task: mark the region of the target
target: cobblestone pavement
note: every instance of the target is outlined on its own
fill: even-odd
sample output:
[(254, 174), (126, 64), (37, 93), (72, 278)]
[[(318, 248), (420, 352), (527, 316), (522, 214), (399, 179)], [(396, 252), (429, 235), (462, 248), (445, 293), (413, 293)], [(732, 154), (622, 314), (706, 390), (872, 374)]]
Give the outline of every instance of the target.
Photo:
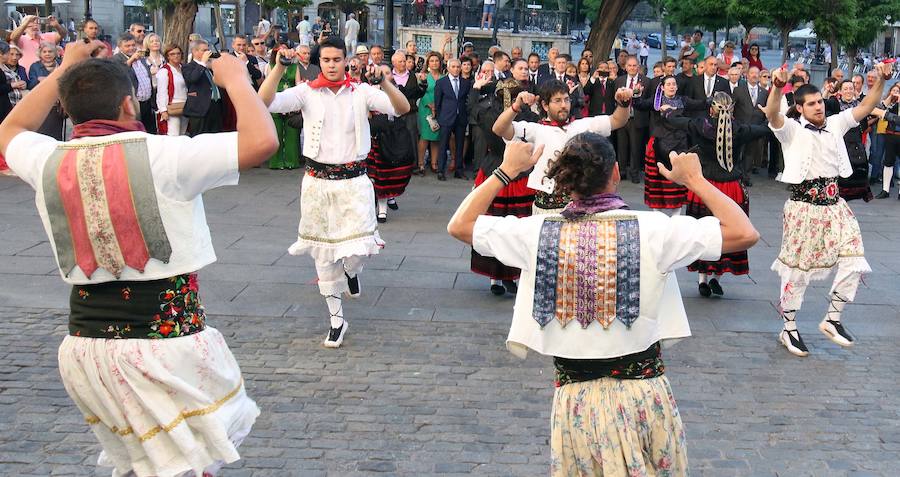
[[(521, 362), (502, 348), (513, 300), (489, 295), (485, 280), (468, 272), (468, 248), (451, 240), (442, 229), (467, 189), (462, 183), (417, 179), (382, 229), (389, 246), (363, 273), (364, 298), (344, 306), (353, 325), (341, 350), (322, 349), (327, 314), (314, 285), (315, 274), (310, 260), (284, 254), (296, 231), (298, 173), (257, 170), (243, 176), (241, 186), (207, 193), (207, 208), (219, 261), (201, 273), (201, 287), (212, 325), (224, 332), (243, 370), (248, 390), (264, 411), (241, 450), (243, 460), (226, 468), (226, 476), (404, 475), (546, 475), (548, 466), (549, 411), (552, 393), (551, 359), (533, 355)], [(666, 350), (668, 372), (686, 425), (692, 473), (701, 476), (894, 476), (900, 474), (900, 389), (894, 364), (900, 357), (896, 344), (900, 333), (900, 260), (896, 253), (900, 230), (900, 205), (896, 199), (852, 204), (862, 225), (867, 254), (874, 270), (845, 314), (845, 322), (859, 337), (859, 346), (843, 351), (814, 330), (826, 307), (827, 282), (812, 288), (798, 321), (813, 352), (808, 359), (791, 358), (775, 340), (777, 280), (768, 269), (780, 243), (780, 208), (786, 194), (782, 185), (760, 179), (752, 191), (752, 217), (763, 239), (751, 252), (752, 276), (725, 279), (726, 297), (714, 300), (697, 298), (695, 278), (682, 271), (679, 276), (694, 335)], [(58, 277), (28, 189), (15, 179), (0, 178), (0, 475), (100, 475), (94, 467), (98, 445), (62, 388), (56, 368), (55, 350), (65, 333), (66, 289)], [(630, 204), (640, 204), (640, 190), (628, 183), (623, 192)]]

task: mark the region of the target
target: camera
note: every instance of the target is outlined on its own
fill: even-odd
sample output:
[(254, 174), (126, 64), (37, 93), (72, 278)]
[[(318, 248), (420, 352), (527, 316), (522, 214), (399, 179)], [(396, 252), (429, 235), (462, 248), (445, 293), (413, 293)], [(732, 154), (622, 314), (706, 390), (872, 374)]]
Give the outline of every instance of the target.
[(287, 58), (283, 56), (279, 57), (279, 63), (284, 66), (289, 66), (295, 63), (295, 58)]
[(145, 49), (143, 53), (143, 54), (145, 57), (149, 57), (151, 53), (152, 52), (148, 49)]
[(217, 52), (212, 52), (214, 53), (211, 53), (209, 58), (212, 59), (216, 59), (221, 57), (221, 53)]

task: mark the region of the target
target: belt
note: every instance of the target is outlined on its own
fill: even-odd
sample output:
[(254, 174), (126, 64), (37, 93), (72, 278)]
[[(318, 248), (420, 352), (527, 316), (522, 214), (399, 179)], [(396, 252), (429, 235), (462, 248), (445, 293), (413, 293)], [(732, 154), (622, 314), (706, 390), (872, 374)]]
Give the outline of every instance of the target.
[(804, 202), (816, 205), (823, 205), (825, 206), (837, 204), (839, 197), (839, 190), (836, 177), (823, 177), (810, 180), (806, 180), (798, 184), (792, 184), (789, 188), (791, 193), (790, 200)]
[(612, 359), (589, 359), (585, 360), (554, 357), (554, 365), (556, 369), (556, 387), (560, 387), (566, 384), (594, 380), (609, 377), (617, 379), (646, 379), (660, 376), (664, 374), (665, 367), (661, 355), (660, 343), (656, 342), (644, 351)]
[(197, 275), (190, 273), (159, 280), (145, 281), (118, 281), (96, 284), (73, 286), (70, 298), (69, 334), (73, 336), (114, 339), (162, 339), (186, 336), (205, 330), (205, 312), (199, 301)]
[(365, 161), (357, 161), (341, 164), (323, 164), (307, 158), (306, 161), (307, 171), (307, 175), (321, 179), (330, 180), (343, 180), (355, 178), (366, 174), (367, 170)]

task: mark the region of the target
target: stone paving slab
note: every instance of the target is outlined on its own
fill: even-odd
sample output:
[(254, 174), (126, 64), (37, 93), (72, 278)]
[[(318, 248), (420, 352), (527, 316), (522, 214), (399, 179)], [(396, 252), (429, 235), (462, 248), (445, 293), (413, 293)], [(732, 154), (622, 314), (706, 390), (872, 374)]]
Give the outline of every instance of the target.
[[(243, 175), (240, 186), (213, 190), (203, 195), (219, 261), (201, 271), (201, 287), (212, 325), (223, 331), (243, 369), (249, 391), (264, 411), (241, 450), (244, 460), (225, 469), (228, 476), (546, 475), (552, 371), (550, 359), (532, 355), (522, 362), (505, 351), (504, 344), (514, 299), (490, 295), (487, 279), (469, 272), (470, 249), (445, 235), (446, 220), (471, 187), (468, 182), (416, 178), (380, 230), (387, 248), (365, 266), (362, 299), (345, 301), (345, 313), (352, 325), (343, 349), (332, 351), (321, 348), (328, 315), (316, 287), (312, 260), (286, 254), (296, 235), (299, 173), (259, 169)], [(900, 236), (900, 207), (896, 200), (851, 203), (861, 225), (872, 270), (844, 317), (860, 345), (845, 351), (826, 340), (814, 327), (826, 310), (829, 281), (813, 283), (797, 321), (812, 350), (809, 359), (794, 359), (776, 342), (778, 278), (769, 268), (780, 247), (784, 186), (759, 177), (751, 191), (751, 217), (763, 239), (750, 253), (751, 275), (723, 278), (726, 297), (708, 300), (697, 296), (695, 275), (681, 269), (677, 273), (694, 335), (666, 351), (668, 372), (687, 428), (692, 476), (895, 476), (900, 455), (900, 391), (893, 365), (900, 357), (895, 344), (900, 336), (900, 261), (894, 244)], [(96, 442), (62, 388), (56, 369), (56, 347), (66, 331), (64, 315), (69, 291), (59, 278), (29, 188), (16, 179), (0, 177), (0, 475), (95, 475)], [(628, 202), (641, 210), (642, 189), (627, 183), (621, 191)]]

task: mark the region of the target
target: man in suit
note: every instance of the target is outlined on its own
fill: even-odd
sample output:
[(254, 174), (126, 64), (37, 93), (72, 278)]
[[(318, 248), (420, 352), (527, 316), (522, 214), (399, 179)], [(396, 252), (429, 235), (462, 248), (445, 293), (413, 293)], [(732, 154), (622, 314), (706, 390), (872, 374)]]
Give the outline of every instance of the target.
[(509, 71), (511, 63), (511, 59), (509, 55), (502, 51), (499, 50), (493, 53), (492, 58), (494, 65), (494, 77), (495, 81), (501, 81), (509, 77)]
[(614, 81), (609, 78), (609, 64), (603, 60), (597, 66), (589, 82), (584, 86), (583, 91), (585, 95), (590, 97), (588, 108), (588, 116), (607, 115), (611, 115), (616, 108), (614, 97), (616, 89)]
[[(739, 84), (733, 92), (734, 108), (734, 117), (737, 121), (747, 124), (763, 124), (767, 121), (765, 115), (758, 107), (767, 105), (768, 91), (759, 85), (759, 69), (755, 66), (749, 68), (747, 72), (747, 81)], [(743, 150), (743, 170), (745, 174), (743, 181), (745, 186), (753, 186), (747, 171), (751, 171), (756, 174), (757, 168), (766, 166), (766, 152), (767, 138), (761, 138), (746, 144)]]
[(538, 83), (542, 82), (541, 80), (546, 76), (550, 76), (554, 67), (556, 57), (559, 55), (559, 49), (554, 47), (549, 49), (547, 53), (548, 61), (547, 63), (541, 64), (538, 68)]
[(245, 37), (241, 36), (235, 36), (232, 42), (232, 50), (231, 54), (235, 56), (245, 64), (247, 68), (251, 83), (256, 90), (257, 90), (263, 79), (262, 70), (258, 63), (258, 59), (247, 51), (248, 43)]
[(567, 66), (572, 62), (571, 57), (567, 54), (559, 54), (554, 61), (554, 67), (549, 76), (539, 77), (539, 86), (540, 86), (552, 80), (557, 80), (567, 85), (570, 90), (571, 111), (573, 116), (580, 119), (578, 112), (582, 109), (584, 98), (580, 83), (577, 77), (570, 76), (566, 74)]
[(461, 62), (455, 58), (448, 61), (448, 74), (437, 81), (434, 88), (435, 102), (435, 109), (440, 127), (439, 137), (440, 141), (438, 158), (439, 162), (439, 171), (438, 180), (445, 181), (447, 169), (447, 149), (449, 145), (451, 133), (455, 138), (455, 144), (454, 157), (455, 169), (454, 178), (468, 179), (463, 172), (462, 160), (464, 149), (465, 131), (468, 120), (466, 102), (472, 83), (461, 77)]
[[(631, 116), (627, 124), (618, 131), (617, 144), (617, 153), (620, 173), (622, 180), (629, 178), (636, 184), (640, 182), (640, 176), (646, 147), (649, 118), (649, 112), (632, 109)], [(616, 90), (623, 87), (633, 90), (635, 98), (639, 98), (648, 86), (647, 77), (639, 73), (639, 59), (633, 55), (629, 55), (625, 63), (625, 74), (617, 77), (615, 83)]]
[(528, 73), (528, 80), (533, 86), (537, 87), (538, 83), (539, 73), (541, 64), (539, 54), (533, 52), (529, 54), (527, 59)]
[(214, 83), (211, 72), (206, 66), (212, 54), (206, 41), (201, 39), (192, 43), (191, 48), (193, 60), (182, 67), (182, 74), (184, 78), (187, 90), (187, 97), (183, 114), (189, 120), (188, 133), (191, 137), (206, 133), (216, 133), (221, 131), (223, 127), (223, 115), (222, 96), (218, 86)]
[[(728, 82), (725, 78), (718, 76), (718, 60), (714, 57), (707, 57), (705, 60), (705, 66), (703, 74), (698, 76), (694, 81), (692, 90), (693, 98), (699, 100), (707, 100), (711, 99), (715, 92), (721, 91), (731, 95), (731, 91)], [(707, 113), (701, 110), (693, 113), (694, 117)]]
[(113, 56), (112, 60), (128, 66), (129, 77), (135, 90), (135, 99), (139, 102), (140, 110), (139, 119), (149, 134), (156, 134), (157, 128), (151, 102), (152, 86), (149, 66), (144, 58), (144, 50), (138, 50), (135, 37), (131, 33), (125, 32), (118, 38), (118, 52)]

